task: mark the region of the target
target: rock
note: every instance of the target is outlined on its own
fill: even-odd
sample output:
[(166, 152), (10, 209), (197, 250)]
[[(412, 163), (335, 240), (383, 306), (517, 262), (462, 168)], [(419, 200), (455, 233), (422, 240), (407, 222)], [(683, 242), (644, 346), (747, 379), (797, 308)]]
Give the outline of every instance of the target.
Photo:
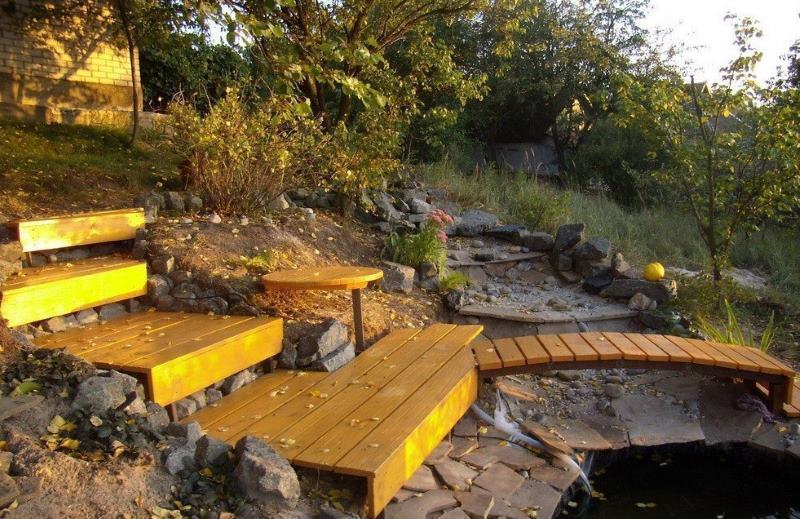
[(514, 494), (524, 481), (523, 477), (502, 463), (497, 463), (492, 465), (476, 478), (474, 479), (473, 484), (486, 490), (496, 497), (507, 498)]
[(595, 237), (581, 243), (575, 248), (572, 255), (574, 259), (587, 260), (597, 260), (607, 258), (611, 250), (612, 245), (610, 241), (605, 238)]
[(585, 224), (581, 223), (575, 223), (573, 224), (566, 224), (559, 227), (557, 231), (552, 250), (559, 253), (571, 247), (581, 241), (585, 228)]
[(647, 327), (656, 330), (663, 330), (669, 326), (669, 321), (662, 315), (658, 313), (650, 311), (644, 311), (639, 314), (639, 319), (642, 324)]
[(415, 214), (428, 214), (435, 208), (424, 200), (416, 198), (413, 198), (409, 201), (408, 206), (411, 212)]
[(125, 403), (129, 394), (136, 391), (137, 379), (118, 372), (107, 372), (106, 374), (96, 375), (88, 378), (79, 384), (76, 395), (72, 403), (72, 409), (82, 409), (94, 413), (102, 413), (112, 409), (116, 409)]
[(450, 290), (443, 297), (443, 302), (448, 309), (452, 311), (457, 311), (468, 304), (469, 304), (469, 298), (465, 290)]
[(147, 416), (147, 410), (146, 405), (143, 399), (137, 396), (121, 409), (124, 412), (129, 415), (136, 416)]
[(167, 275), (174, 271), (175, 267), (175, 261), (174, 257), (170, 256), (161, 256), (155, 258), (151, 261), (150, 268), (154, 274), (158, 274)]
[(677, 289), (674, 281), (666, 280), (658, 282), (652, 282), (640, 279), (615, 279), (612, 283), (600, 293), (601, 296), (611, 298), (629, 299), (637, 293), (641, 293), (653, 300), (662, 303), (672, 299), (676, 295)]
[(171, 311), (177, 311), (181, 310), (181, 303), (169, 294), (167, 294), (158, 297), (155, 301), (152, 301), (152, 304), (156, 307), (158, 311), (166, 312)]
[(268, 203), (267, 209), (272, 212), (283, 211), (289, 209), (291, 205), (285, 194), (282, 194)]
[(610, 262), (608, 259), (595, 260), (573, 259), (573, 270), (585, 278), (589, 278), (609, 272), (611, 267)]
[(197, 467), (194, 460), (196, 451), (196, 441), (184, 438), (173, 438), (169, 443), (163, 454), (163, 463), (165, 468), (170, 474), (175, 475), (182, 471), (193, 470)]
[(210, 297), (210, 298), (199, 301), (198, 306), (198, 311), (208, 314), (209, 313), (216, 315), (224, 315), (228, 313), (229, 306), (226, 300), (222, 297)]
[(418, 497), (414, 497), (402, 502), (389, 505), (384, 511), (384, 519), (426, 519), (434, 514), (457, 506), (458, 502), (455, 498), (452, 491), (446, 490), (431, 490)]
[(159, 193), (151, 191), (152, 192), (137, 196), (134, 202), (134, 206), (143, 208), (145, 212), (145, 219), (146, 223), (154, 223), (158, 216), (158, 210), (165, 207), (165, 197)]
[(21, 490), (13, 478), (4, 472), (0, 472), (0, 509), (5, 509), (15, 501), (21, 495)]
[(282, 350), (278, 357), (278, 366), (283, 369), (295, 369), (297, 366), (297, 357), (298, 353), (296, 347), (287, 340), (284, 340), (284, 345)]
[(402, 220), (404, 217), (403, 213), (397, 210), (395, 206), (393, 197), (387, 193), (383, 192), (379, 192), (372, 197), (372, 200), (380, 217), (384, 220), (389, 222)]
[(496, 227), (498, 222), (497, 216), (487, 212), (479, 210), (470, 210), (461, 215), (461, 219), (455, 230), (455, 234), (467, 237), (474, 237), (479, 235), (489, 229)]
[(628, 303), (628, 309), (636, 311), (641, 311), (648, 310), (653, 302), (651, 299), (644, 294), (640, 293), (635, 293), (631, 298)]
[(187, 397), (195, 402), (198, 410), (203, 408), (207, 406), (206, 396), (205, 395), (205, 391), (201, 390), (192, 394)]
[(478, 252), (474, 256), (475, 260), (479, 262), (486, 262), (493, 261), (496, 257), (496, 253), (492, 250), (483, 250)]
[(403, 484), (403, 488), (416, 492), (425, 492), (440, 488), (433, 473), (429, 467), (422, 465), (415, 471), (407, 481)]
[(198, 410), (197, 401), (187, 398), (183, 398), (173, 403), (177, 420), (181, 420), (189, 416), (194, 413)]
[(527, 248), (532, 252), (546, 252), (552, 250), (554, 243), (554, 239), (552, 235), (544, 232), (531, 232), (522, 236), (521, 243), (522, 246)]
[(610, 272), (604, 272), (584, 279), (582, 286), (583, 290), (592, 294), (597, 294), (610, 285), (614, 279)]
[(523, 239), (530, 235), (525, 226), (517, 224), (508, 224), (499, 226), (486, 230), (483, 234), (512, 243), (519, 245), (523, 245)]
[(407, 294), (413, 290), (415, 275), (415, 269), (412, 267), (392, 262), (383, 262), (387, 265), (382, 268), (384, 274), (382, 282), (382, 287), (385, 292), (399, 292)]
[(192, 273), (189, 271), (175, 270), (170, 272), (168, 276), (173, 285), (179, 285), (183, 283), (189, 283), (192, 279)]
[(299, 366), (306, 366), (317, 360), (326, 356), (349, 341), (349, 332), (347, 326), (342, 322), (333, 318), (329, 318), (319, 324), (313, 327), (299, 340), (297, 347), (297, 362)]
[(612, 274), (616, 277), (625, 277), (624, 274), (632, 269), (628, 263), (623, 257), (622, 253), (616, 252), (612, 257), (611, 262), (611, 266)]
[(296, 473), (285, 459), (280, 456), (273, 448), (260, 439), (250, 436), (246, 436), (237, 442), (235, 451), (238, 462), (233, 472), (232, 477), (234, 484), (242, 493), (245, 497), (261, 503), (295, 505), (300, 496), (300, 486)]
[(149, 276), (148, 275), (147, 286), (148, 296), (153, 303), (158, 300), (159, 297), (167, 295), (170, 293), (172, 286), (169, 280), (165, 276), (158, 274), (154, 274)]
[(573, 266), (573, 261), (571, 257), (565, 254), (559, 254), (554, 257), (553, 267), (559, 271), (567, 271), (572, 270)]
[(481, 249), (485, 247), (485, 245), (484, 241), (477, 239), (470, 241), (470, 247), (475, 248)]
[(568, 371), (560, 370), (555, 372), (556, 377), (563, 381), (569, 382), (579, 380), (581, 377), (581, 372), (573, 370)]
[(7, 474), (10, 470), (14, 455), (10, 452), (6, 451), (2, 451), (0, 454), (0, 471)]
[(198, 196), (190, 194), (185, 194), (184, 201), (186, 210), (195, 213), (202, 211), (204, 203), (202, 199)]
[(166, 208), (170, 210), (182, 212), (185, 211), (185, 203), (184, 198), (181, 193), (172, 191), (166, 192), (164, 196)]
[(137, 239), (134, 243), (131, 253), (132, 259), (142, 260), (146, 258), (148, 254), (149, 244), (148, 240), (141, 239)]
[(470, 519), (486, 519), (494, 506), (495, 500), (493, 496), (489, 493), (477, 490), (469, 492), (461, 491), (454, 494), (460, 505), (460, 507)]
[(42, 326), (44, 330), (50, 333), (57, 333), (73, 327), (77, 326), (78, 322), (73, 314), (69, 314), (67, 315), (54, 317), (43, 322)]
[(628, 394), (623, 397), (614, 401), (613, 406), (626, 426), (632, 446), (650, 446), (677, 443), (687, 443), (704, 440), (704, 434), (698, 422), (685, 414), (682, 408), (673, 404), (671, 400), (651, 395), (635, 394)]
[(222, 386), (222, 392), (227, 395), (254, 381), (256, 377), (254, 373), (248, 369), (245, 369), (225, 379), (225, 380)]
[(206, 404), (211, 405), (223, 398), (223, 394), (220, 390), (213, 388), (208, 388), (205, 392)]
[(215, 212), (211, 213), (208, 217), (208, 221), (212, 224), (221, 224), (222, 222), (222, 218)]
[(191, 422), (184, 424), (176, 422), (170, 422), (166, 428), (165, 432), (168, 436), (172, 436), (176, 438), (183, 438), (195, 443), (203, 436), (202, 428), (198, 422)]
[(619, 384), (610, 383), (606, 383), (603, 387), (605, 395), (612, 399), (617, 399), (621, 398), (624, 394), (624, 387)]
[(426, 279), (434, 277), (438, 275), (438, 268), (436, 264), (431, 261), (426, 261), (421, 262), (423, 263), (418, 268), (421, 279)]
[(446, 458), (434, 465), (434, 469), (439, 476), (450, 489), (455, 490), (464, 490), (468, 489), (472, 481), (478, 474), (478, 472), (459, 462), (454, 460)]
[(219, 464), (227, 460), (230, 447), (227, 443), (207, 435), (204, 435), (197, 441), (194, 459), (198, 467), (207, 467)]
[(155, 431), (160, 431), (166, 427), (170, 422), (169, 416), (165, 408), (153, 402), (147, 402), (146, 409), (147, 414), (145, 420), (148, 426)]
[(311, 363), (310, 369), (315, 371), (332, 372), (342, 367), (355, 358), (355, 345), (351, 342), (349, 342), (320, 359), (316, 360)]
[(127, 309), (120, 303), (112, 303), (101, 306), (98, 313), (100, 321), (109, 321), (114, 319), (128, 314)]

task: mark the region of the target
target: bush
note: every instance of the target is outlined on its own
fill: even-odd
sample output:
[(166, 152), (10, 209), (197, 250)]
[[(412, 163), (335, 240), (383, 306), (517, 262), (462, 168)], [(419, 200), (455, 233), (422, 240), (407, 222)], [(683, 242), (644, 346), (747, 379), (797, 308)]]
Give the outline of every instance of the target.
[(194, 106), (180, 100), (171, 104), (169, 110), (171, 117), (166, 121), (165, 141), (170, 148), (184, 159), (184, 176), (187, 183), (202, 191), (211, 207), (223, 213), (249, 212), (261, 209), (288, 188), (311, 184), (332, 140), (323, 133), (318, 121), (309, 116), (308, 105), (293, 97), (274, 95), (250, 104), (238, 91), (232, 91), (203, 117)]
[(448, 292), (464, 288), (470, 285), (471, 283), (469, 276), (459, 271), (453, 271), (440, 278), (439, 289), (442, 292)]
[(386, 238), (382, 255), (391, 259), (392, 261), (417, 268), (428, 261), (437, 266), (438, 272), (443, 273), (446, 266), (446, 259), (447, 255), (446, 246), (447, 237), (443, 230), (445, 226), (453, 222), (452, 217), (440, 210), (436, 210), (431, 215), (421, 231), (417, 234), (400, 234), (394, 231)]
[(756, 342), (752, 329), (749, 329), (746, 336), (741, 326), (732, 306), (726, 298), (724, 302), (726, 314), (726, 321), (719, 328), (702, 316), (698, 316), (698, 326), (703, 333), (710, 339), (717, 342), (757, 348), (766, 353), (771, 347), (775, 338), (775, 329), (774, 312), (772, 313), (768, 322), (761, 334), (758, 342)]

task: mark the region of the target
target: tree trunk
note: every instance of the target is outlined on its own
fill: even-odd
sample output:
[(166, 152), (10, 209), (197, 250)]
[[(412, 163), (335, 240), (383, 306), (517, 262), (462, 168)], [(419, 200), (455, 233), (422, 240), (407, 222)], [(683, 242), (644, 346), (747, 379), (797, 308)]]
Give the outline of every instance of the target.
[(126, 0), (117, 0), (116, 4), (120, 20), (126, 39), (129, 55), (132, 86), (132, 116), (133, 116), (130, 146), (134, 145), (137, 137), (139, 125), (139, 95), (137, 87), (137, 72), (135, 58), (136, 50), (128, 7)]

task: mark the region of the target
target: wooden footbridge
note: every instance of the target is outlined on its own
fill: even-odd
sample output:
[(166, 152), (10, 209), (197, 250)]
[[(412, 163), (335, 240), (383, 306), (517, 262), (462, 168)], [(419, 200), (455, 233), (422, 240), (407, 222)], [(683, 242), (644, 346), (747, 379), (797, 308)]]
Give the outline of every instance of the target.
[[(800, 417), (800, 388), (794, 380), (795, 373), (781, 361), (759, 350), (671, 336), (607, 333), (548, 335), (489, 340), (480, 336), (483, 327), (436, 324), (423, 330), (405, 329), (392, 332), (334, 373), (275, 370), (184, 420), (198, 421), (209, 434), (232, 444), (246, 435), (261, 437), (296, 466), (361, 477), (366, 481), (368, 514), (375, 518), (475, 401), (481, 379), (515, 373), (537, 373), (555, 369), (616, 368), (689, 369), (713, 375), (752, 380), (767, 394), (773, 410)], [(138, 313), (37, 339), (38, 346), (64, 349), (101, 367), (129, 373), (141, 381), (150, 399), (165, 406), (239, 371), (277, 355), (282, 349), (283, 325), (281, 319), (153, 312)], [(28, 269), (1, 288), (0, 313), (13, 327), (146, 294), (147, 263), (122, 257), (108, 257)], [(12, 224), (26, 252), (132, 239), (145, 222), (141, 209), (77, 215)]]

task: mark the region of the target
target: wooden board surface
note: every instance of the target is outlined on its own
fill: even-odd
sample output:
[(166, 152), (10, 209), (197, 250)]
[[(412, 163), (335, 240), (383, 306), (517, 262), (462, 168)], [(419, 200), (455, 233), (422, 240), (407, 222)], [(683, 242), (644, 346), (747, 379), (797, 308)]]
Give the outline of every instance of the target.
[(36, 220), (24, 220), (12, 222), (6, 225), (15, 230), (25, 252), (30, 252), (133, 239), (138, 229), (145, 228), (144, 209), (123, 209), (118, 210), (68, 215)]
[(271, 273), (261, 277), (266, 289), (295, 290), (344, 290), (364, 288), (371, 282), (383, 278), (383, 271), (375, 268), (355, 266), (331, 266), (327, 267), (318, 267)]
[(50, 348), (62, 348), (100, 367), (124, 372), (145, 374), (148, 380), (147, 389), (149, 398), (162, 405), (171, 403), (279, 353), (282, 348), (282, 319), (264, 317), (222, 316), (160, 312), (143, 312), (106, 323), (98, 323), (60, 333), (37, 341), (38, 346)]
[(213, 436), (231, 443), (246, 435), (263, 438), (295, 465), (367, 478), (369, 492), (368, 503), (371, 516), (376, 516), (463, 414), (477, 397), (478, 375), (471, 346), (483, 327), (437, 324), (423, 330), (398, 330), (383, 338), (344, 367), (330, 374), (278, 371), (265, 376), (184, 420), (198, 422)]
[(98, 260), (91, 260), (36, 269), (26, 269), (25, 276), (14, 278), (1, 288), (0, 314), (12, 327), (136, 297), (147, 294), (147, 263), (121, 258), (105, 258)]

